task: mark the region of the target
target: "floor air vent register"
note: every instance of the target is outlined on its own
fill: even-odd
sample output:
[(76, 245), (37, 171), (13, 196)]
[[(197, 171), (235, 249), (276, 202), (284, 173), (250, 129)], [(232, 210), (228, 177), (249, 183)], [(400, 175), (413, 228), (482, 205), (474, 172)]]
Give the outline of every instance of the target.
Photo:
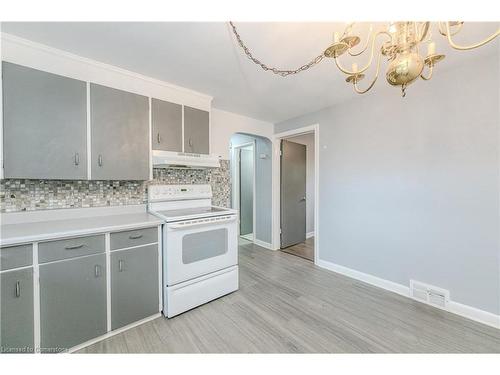
[(449, 300), (450, 295), (449, 291), (444, 289), (440, 288), (414, 280), (410, 280), (410, 294), (412, 298), (420, 302), (421, 302), (444, 309), (448, 309)]

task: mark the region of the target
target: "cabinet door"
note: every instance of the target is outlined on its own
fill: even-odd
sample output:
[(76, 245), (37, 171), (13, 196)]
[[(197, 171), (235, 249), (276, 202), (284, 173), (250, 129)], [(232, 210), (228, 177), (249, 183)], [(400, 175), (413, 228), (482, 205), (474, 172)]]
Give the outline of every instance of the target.
[(54, 179), (87, 179), (86, 124), (86, 83), (14, 64), (3, 62), (2, 68), (3, 82), (4, 172), (5, 178)]
[(45, 264), (40, 266), (40, 308), (41, 330), (41, 345), (44, 352), (55, 352), (67, 349), (103, 334), (107, 331), (106, 288), (106, 278), (105, 255), (102, 254)]
[(184, 109), (184, 152), (192, 153), (207, 154), (209, 153), (209, 112), (185, 106)]
[(133, 249), (127, 250), (116, 251), (111, 254), (111, 292), (112, 330), (147, 317), (159, 312), (159, 294), (158, 245), (150, 245)]
[(148, 98), (143, 96), (94, 84), (90, 85), (92, 157), (91, 179), (97, 180), (149, 180), (149, 107)]
[(33, 352), (34, 344), (34, 321), (33, 298), (33, 269), (25, 269), (5, 272), (0, 275), (1, 293), (1, 312), (0, 351), (5, 353), (26, 352)]
[(177, 104), (171, 103), (156, 99), (152, 99), (152, 150), (173, 151), (182, 152), (182, 106)]

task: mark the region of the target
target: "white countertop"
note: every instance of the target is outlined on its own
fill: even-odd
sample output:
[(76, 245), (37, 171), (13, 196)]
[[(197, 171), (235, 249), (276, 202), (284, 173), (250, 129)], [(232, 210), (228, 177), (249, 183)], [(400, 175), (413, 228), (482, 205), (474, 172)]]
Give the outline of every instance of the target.
[(145, 204), (135, 206), (123, 206), (95, 208), (63, 209), (1, 214), (0, 237), (0, 245), (5, 246), (59, 238), (133, 229), (155, 226), (161, 224), (162, 220), (147, 212)]

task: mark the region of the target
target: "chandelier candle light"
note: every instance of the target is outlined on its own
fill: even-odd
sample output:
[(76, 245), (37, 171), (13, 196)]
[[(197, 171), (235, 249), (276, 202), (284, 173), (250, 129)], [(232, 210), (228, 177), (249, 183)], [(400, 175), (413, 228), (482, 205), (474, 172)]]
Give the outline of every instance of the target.
[[(386, 72), (386, 78), (389, 84), (401, 87), (402, 97), (406, 95), (406, 87), (420, 78), (427, 80), (431, 79), (436, 64), (444, 59), (445, 55), (436, 53), (436, 44), (431, 39), (430, 22), (396, 22), (390, 23), (375, 33), (371, 25), (362, 49), (356, 52), (352, 50), (360, 43), (361, 38), (353, 33), (354, 23), (349, 23), (342, 34), (334, 31), (332, 43), (325, 51), (306, 64), (294, 70), (283, 70), (267, 66), (254, 57), (242, 40), (233, 22), (229, 22), (238, 43), (249, 59), (266, 71), (270, 71), (283, 77), (304, 71), (321, 62), (325, 57), (333, 59), (338, 69), (347, 76), (346, 82), (351, 83), (355, 91), (360, 94), (366, 93), (373, 87), (379, 76), (381, 61), (383, 57), (389, 62)], [(437, 22), (438, 33), (445, 37), (449, 45), (456, 50), (469, 50), (480, 47), (493, 40), (500, 35), (500, 29), (487, 38), (476, 44), (464, 46), (456, 44), (451, 38), (462, 30), (463, 22)], [(350, 71), (342, 65), (339, 58), (345, 54), (355, 57), (364, 54), (366, 51), (369, 56), (367, 64), (359, 68), (357, 63), (353, 63)], [(376, 57), (376, 66), (374, 79), (366, 88), (362, 89), (358, 86), (359, 82), (365, 78), (365, 73), (372, 65)], [(423, 43), (428, 43), (425, 56), (420, 53)], [(377, 42), (382, 43), (379, 48)]]

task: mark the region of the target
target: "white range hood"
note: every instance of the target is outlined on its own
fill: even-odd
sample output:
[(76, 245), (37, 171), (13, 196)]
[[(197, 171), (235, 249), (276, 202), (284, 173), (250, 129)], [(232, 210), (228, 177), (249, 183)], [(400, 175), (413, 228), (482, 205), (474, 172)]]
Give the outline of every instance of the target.
[(156, 168), (166, 168), (189, 169), (197, 169), (216, 168), (220, 167), (220, 162), (217, 156), (199, 154), (176, 152), (152, 150), (152, 156), (153, 166)]

